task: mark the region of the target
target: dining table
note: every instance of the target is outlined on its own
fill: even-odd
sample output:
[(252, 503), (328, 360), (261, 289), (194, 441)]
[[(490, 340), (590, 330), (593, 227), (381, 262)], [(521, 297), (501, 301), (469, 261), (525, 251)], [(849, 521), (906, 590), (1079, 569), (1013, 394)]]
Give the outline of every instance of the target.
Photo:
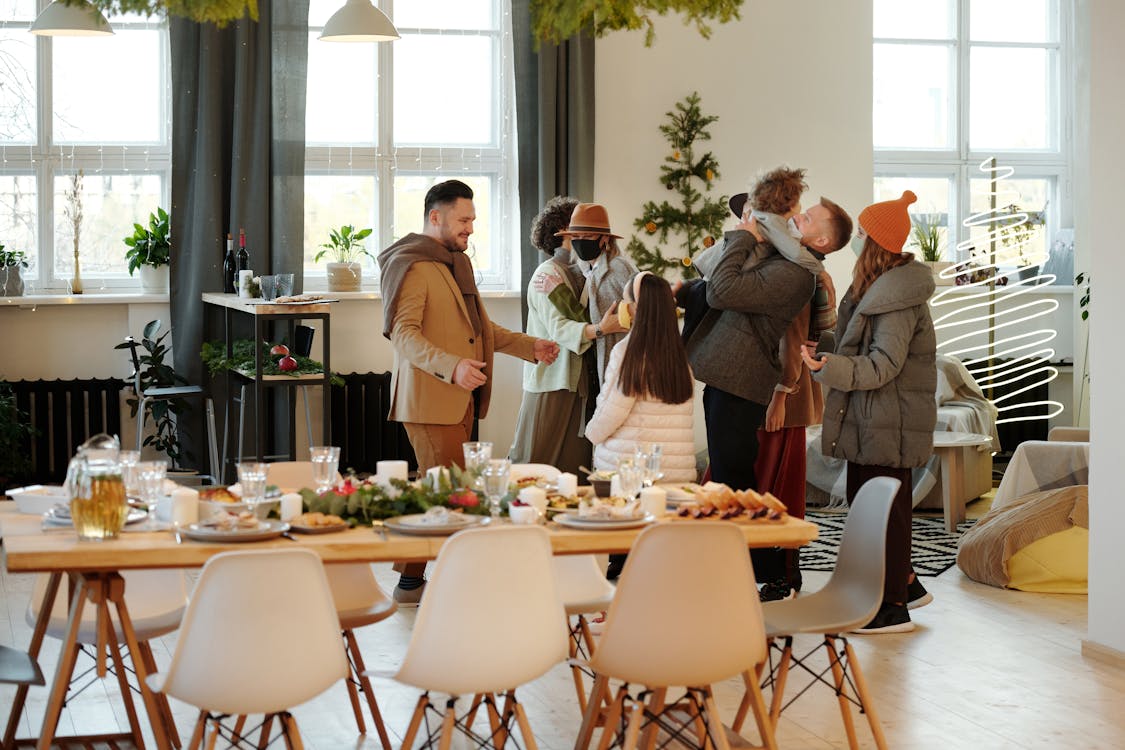
[[(74, 667), (82, 608), (90, 603), (97, 608), (99, 641), (97, 653), (99, 675), (104, 676), (106, 653), (116, 654), (115, 644), (123, 643), (132, 661), (141, 696), (157, 747), (166, 750), (172, 747), (157, 701), (145, 682), (151, 667), (143, 657), (126, 605), (123, 571), (150, 569), (202, 567), (212, 556), (238, 549), (282, 549), (297, 546), (314, 551), (326, 564), (363, 562), (428, 561), (436, 558), (448, 536), (402, 534), (382, 527), (356, 527), (330, 534), (288, 535), (265, 540), (234, 544), (220, 541), (196, 541), (167, 530), (122, 533), (115, 539), (98, 542), (79, 541), (73, 530), (44, 530), (38, 527), (38, 517), (17, 513), (12, 502), (0, 502), (0, 535), (3, 539), (4, 563), (8, 573), (47, 573), (49, 581), (27, 653), (35, 660), (42, 647), (55, 597), (64, 590), (71, 592), (68, 624), (36, 748), (50, 750)], [(560, 555), (627, 552), (643, 528), (587, 529), (566, 528), (553, 522), (547, 524), (553, 552)], [(799, 547), (817, 539), (817, 525), (785, 515), (777, 520), (760, 519), (737, 522), (749, 548), (770, 547)], [(29, 688), (23, 685), (17, 690), (2, 747), (14, 747), (14, 736)], [(130, 723), (128, 736), (139, 750), (145, 746), (128, 691), (122, 697)], [(724, 521), (667, 516), (654, 523), (715, 523)], [(61, 585), (65, 575), (70, 585)]]

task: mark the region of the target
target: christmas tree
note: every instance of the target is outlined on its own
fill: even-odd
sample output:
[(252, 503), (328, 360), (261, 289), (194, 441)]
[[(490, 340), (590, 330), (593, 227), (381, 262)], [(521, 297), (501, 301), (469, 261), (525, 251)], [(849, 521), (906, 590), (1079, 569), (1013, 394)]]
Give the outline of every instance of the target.
[(659, 203), (648, 201), (643, 205), (642, 214), (633, 224), (656, 243), (651, 249), (634, 234), (626, 248), (640, 269), (663, 275), (668, 269), (679, 268), (686, 279), (697, 275), (691, 261), (692, 256), (713, 244), (728, 213), (727, 195), (714, 199), (708, 195), (714, 180), (720, 176), (717, 161), (710, 151), (697, 158), (695, 154), (696, 142), (711, 139), (707, 127), (719, 118), (701, 114), (699, 93), (694, 92), (665, 114), (669, 122), (659, 127), (671, 147), (671, 153), (664, 158), (660, 180), (665, 189), (678, 193), (680, 205), (674, 206), (666, 200)]

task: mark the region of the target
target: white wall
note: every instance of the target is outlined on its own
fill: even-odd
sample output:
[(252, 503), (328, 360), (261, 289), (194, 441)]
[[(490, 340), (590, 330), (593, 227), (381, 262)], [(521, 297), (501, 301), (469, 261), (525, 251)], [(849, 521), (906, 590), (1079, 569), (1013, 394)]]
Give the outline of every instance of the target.
[(1120, 425), (1125, 422), (1125, 389), (1118, 387), (1125, 364), (1125, 352), (1119, 344), (1121, 319), (1125, 312), (1125, 300), (1119, 292), (1119, 280), (1125, 277), (1125, 252), (1119, 228), (1122, 201), (1125, 196), (1121, 183), (1125, 153), (1120, 140), (1125, 128), (1125, 101), (1120, 95), (1120, 76), (1125, 67), (1125, 4), (1105, 2), (1082, 3), (1089, 14), (1090, 55), (1089, 62), (1089, 149), (1075, 174), (1089, 176), (1081, 190), (1076, 208), (1077, 246), (1090, 249), (1090, 266), (1093, 282), (1091, 297), (1091, 342), (1105, 342), (1090, 348), (1092, 393), (1091, 406), (1090, 537), (1089, 576), (1089, 638), (1092, 643), (1113, 649), (1125, 657), (1125, 601), (1120, 594), (1120, 579), (1125, 566), (1125, 547), (1119, 540), (1125, 529), (1125, 504), (1121, 500), (1121, 446)]

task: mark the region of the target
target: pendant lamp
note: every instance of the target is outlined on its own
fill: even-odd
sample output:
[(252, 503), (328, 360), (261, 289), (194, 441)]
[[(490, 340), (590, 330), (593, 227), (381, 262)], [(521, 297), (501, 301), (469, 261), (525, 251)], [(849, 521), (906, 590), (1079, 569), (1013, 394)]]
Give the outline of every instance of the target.
[(344, 6), (329, 18), (318, 38), (323, 41), (344, 42), (379, 42), (396, 40), (400, 37), (391, 20), (369, 0), (347, 0)]
[(86, 0), (72, 0), (71, 5), (59, 0), (53, 0), (38, 16), (29, 29), (32, 34), (48, 36), (104, 36), (113, 35), (114, 31), (102, 13)]

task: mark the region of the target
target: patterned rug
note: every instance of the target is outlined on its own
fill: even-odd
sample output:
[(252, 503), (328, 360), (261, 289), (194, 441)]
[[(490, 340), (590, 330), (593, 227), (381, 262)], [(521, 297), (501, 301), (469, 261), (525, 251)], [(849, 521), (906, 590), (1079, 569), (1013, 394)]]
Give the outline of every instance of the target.
[[(943, 518), (914, 516), (912, 532), (912, 563), (917, 574), (923, 576), (938, 576), (955, 564), (960, 536), (976, 522), (974, 518), (958, 525), (957, 533), (950, 533), (945, 530)], [(815, 511), (806, 512), (806, 519), (817, 523), (819, 527), (819, 538), (801, 549), (801, 568), (805, 570), (830, 571), (834, 569), (839, 546), (846, 518), (846, 513)]]

